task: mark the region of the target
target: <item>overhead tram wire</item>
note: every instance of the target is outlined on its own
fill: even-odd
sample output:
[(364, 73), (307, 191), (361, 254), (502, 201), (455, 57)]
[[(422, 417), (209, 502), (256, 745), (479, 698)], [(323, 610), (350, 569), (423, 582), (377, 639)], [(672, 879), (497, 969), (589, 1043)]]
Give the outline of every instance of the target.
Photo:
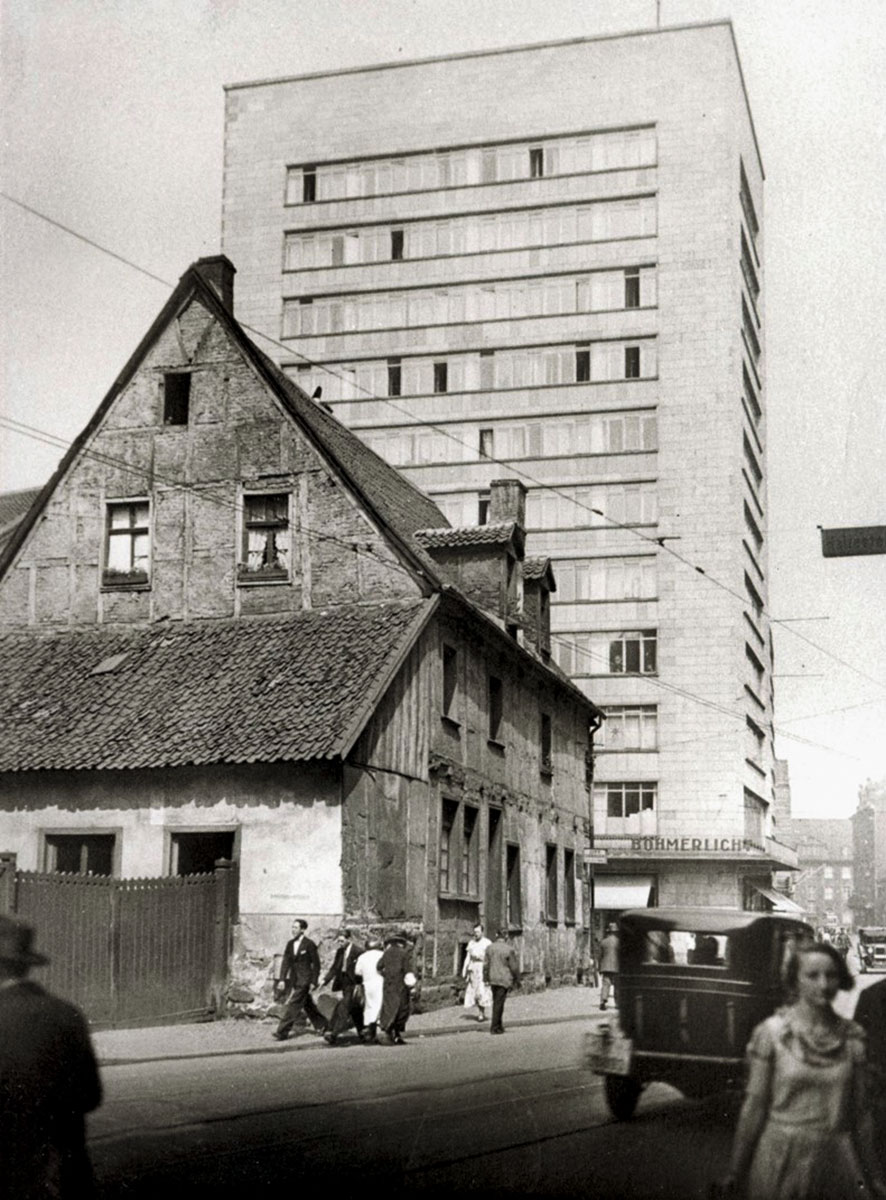
[[(116, 469), (121, 469), (133, 474), (148, 475), (171, 488), (194, 495), (198, 500), (215, 504), (233, 512), (238, 512), (240, 507), (236, 503), (193, 484), (144, 468), (112, 455), (84, 448), (81, 453)], [(745, 714), (652, 675), (643, 675), (642, 678), (652, 686), (717, 713), (745, 723)], [(313, 540), (335, 544), (358, 555), (370, 558), (411, 578), (411, 574), (398, 563), (383, 558), (368, 547), (362, 548), (349, 541), (302, 526), (302, 531)], [(67, 449), (70, 443), (64, 438), (0, 415), (0, 425), (22, 435), (58, 448)], [(575, 642), (555, 633), (552, 640), (597, 663), (603, 664), (608, 660)], [(770, 721), (769, 726), (773, 732), (788, 739), (802, 742), (833, 753), (843, 753), (822, 743), (814, 742), (783, 730)]]
[[(640, 539), (653, 547), (656, 553), (661, 550), (669, 554), (692, 571), (737, 600), (744, 607), (747, 603), (747, 597), (716, 578), (667, 544), (664, 537), (645, 534), (636, 528), (609, 516), (601, 510), (580, 502), (558, 487), (544, 482), (506, 461), (490, 456), (484, 460), (506, 468), (516, 476), (542, 489), (567, 499), (576, 507), (600, 517), (612, 526)], [(474, 448), (442, 426), (416, 417), (387, 397), (380, 397), (292, 347), (240, 321), (241, 328), (290, 354), (294, 354), (303, 362), (347, 383), (375, 402), (386, 404), (400, 414), (408, 417), (411, 424), (434, 430), (466, 449)], [(4, 192), (0, 191), (0, 197), (79, 240), (171, 289), (176, 286), (135, 263)], [(760, 614), (768, 618), (771, 624), (783, 628), (823, 655), (876, 686), (886, 689), (886, 682), (875, 678), (791, 627), (790, 619), (776, 619), (761, 605)]]

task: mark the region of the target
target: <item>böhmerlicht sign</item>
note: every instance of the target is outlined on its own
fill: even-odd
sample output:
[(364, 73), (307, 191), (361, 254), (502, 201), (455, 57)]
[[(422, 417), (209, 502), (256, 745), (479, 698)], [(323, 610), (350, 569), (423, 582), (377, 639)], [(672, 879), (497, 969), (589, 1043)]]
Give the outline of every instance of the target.
[(766, 852), (765, 847), (751, 839), (736, 837), (689, 837), (638, 836), (624, 839), (625, 849), (629, 847), (630, 851), (650, 854), (661, 853), (693, 854), (704, 853), (746, 853), (761, 854)]
[(824, 557), (839, 557), (863, 555), (886, 554), (886, 526), (870, 526), (827, 529), (821, 529), (822, 543), (822, 552)]

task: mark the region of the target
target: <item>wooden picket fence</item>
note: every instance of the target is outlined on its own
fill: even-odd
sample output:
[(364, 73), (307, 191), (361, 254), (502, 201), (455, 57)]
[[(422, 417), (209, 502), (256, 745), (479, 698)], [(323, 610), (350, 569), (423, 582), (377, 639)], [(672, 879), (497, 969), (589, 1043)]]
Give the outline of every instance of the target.
[(236, 914), (238, 875), (236, 865), (221, 861), (211, 874), (139, 879), (118, 879), (100, 876), (16, 871), (14, 857), (0, 857), (0, 910), (12, 913), (36, 928), (36, 946), (51, 962), (33, 975), (52, 992), (79, 1005), (95, 1028), (121, 1027), (212, 1019), (223, 1012), (232, 924)]

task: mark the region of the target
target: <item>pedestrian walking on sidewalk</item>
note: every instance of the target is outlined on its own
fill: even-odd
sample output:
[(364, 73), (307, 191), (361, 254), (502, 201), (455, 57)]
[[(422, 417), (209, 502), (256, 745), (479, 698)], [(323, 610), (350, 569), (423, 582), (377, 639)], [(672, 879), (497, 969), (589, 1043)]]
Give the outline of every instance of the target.
[(379, 1024), (390, 1045), (404, 1045), (403, 1035), (410, 1013), (411, 990), (417, 980), (412, 971), (412, 962), (407, 933), (398, 931), (386, 939), (385, 948), (376, 968), (383, 980), (383, 993)]
[(100, 1105), (102, 1097), (101, 1081), (85, 1018), (76, 1007), (51, 995), (27, 976), (31, 967), (47, 964), (48, 959), (32, 950), (33, 929), (7, 916), (0, 916), (0, 1132), (3, 1182), (8, 1195), (19, 1200), (86, 1200), (96, 1194), (85, 1139), (85, 1115)]
[[(854, 1020), (864, 1028), (867, 1036), (868, 1094), (875, 1129), (886, 1130), (886, 979), (861, 991), (854, 1014)], [(877, 1146), (881, 1171), (886, 1177), (886, 1145), (881, 1137)]]
[(355, 973), (363, 989), (363, 1020), (364, 1026), (361, 1040), (366, 1044), (375, 1044), (377, 1040), (377, 1029), (382, 1005), (384, 981), (378, 969), (378, 964), (383, 952), (382, 943), (376, 938), (370, 938), (367, 943), (367, 948), (359, 957), (355, 965)]
[(605, 1010), (611, 993), (614, 1005), (618, 1007), (617, 976), (619, 968), (619, 943), (618, 926), (614, 923), (608, 923), (606, 932), (600, 944), (600, 973), (602, 977), (602, 982), (599, 1006), (601, 1010)]
[(506, 998), (511, 987), (520, 985), (519, 968), (515, 951), (508, 939), (508, 931), (500, 928), (496, 934), (496, 939), (487, 948), (484, 961), (484, 980), (490, 985), (492, 994), (492, 1015), (490, 1029), (491, 1034), (501, 1034), (505, 1032), (503, 1025), (503, 1015)]
[(865, 1090), (865, 1037), (861, 1026), (840, 1016), (831, 1005), (839, 990), (850, 991), (853, 981), (838, 950), (831, 943), (811, 942), (798, 946), (788, 963), (784, 979), (795, 999), (758, 1025), (754, 1030), (748, 1047), (748, 1072), (745, 1097), (737, 1125), (729, 1170), (721, 1190), (731, 1195), (743, 1184), (750, 1200), (857, 1200), (886, 1195), (886, 1184), (880, 1180), (874, 1154), (871, 1116)]
[(311, 991), (318, 986), (320, 971), (319, 953), (316, 944), (306, 936), (307, 922), (297, 918), (292, 925), (292, 937), (285, 946), (281, 967), (281, 977), (275, 985), (275, 994), (285, 998), (285, 1006), (276, 1031), (271, 1035), (277, 1040), (287, 1040), (297, 1017), (303, 1009), (315, 1030), (323, 1034), (328, 1024), (311, 997)]
[(467, 942), (462, 976), (468, 980), (464, 998), (464, 1007), (468, 1009), (476, 1005), (478, 1012), (478, 1020), (482, 1022), (485, 1018), (487, 1008), (491, 1007), (492, 997), (489, 985), (484, 980), (483, 975), (486, 950), (492, 943), (490, 939), (484, 936), (482, 923), (474, 925), (472, 938)]
[(330, 1045), (334, 1045), (338, 1037), (353, 1025), (360, 1036), (364, 1025), (362, 995), (356, 991), (360, 980), (356, 974), (356, 964), (365, 947), (355, 941), (350, 930), (345, 928), (337, 933), (337, 947), (333, 962), (323, 979), (324, 986), (330, 986), (332, 991), (342, 993), (341, 999), (336, 1006), (329, 1023), (329, 1029), (323, 1036)]

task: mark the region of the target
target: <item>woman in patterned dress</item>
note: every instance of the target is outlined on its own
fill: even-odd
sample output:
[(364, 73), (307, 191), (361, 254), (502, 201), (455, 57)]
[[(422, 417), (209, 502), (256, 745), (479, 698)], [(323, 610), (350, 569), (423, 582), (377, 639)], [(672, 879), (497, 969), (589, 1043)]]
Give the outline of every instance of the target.
[(491, 940), (484, 936), (483, 926), (479, 923), (474, 926), (471, 940), (467, 944), (462, 976), (468, 980), (464, 998), (465, 1009), (476, 1006), (478, 1010), (478, 1021), (485, 1020), (485, 1010), (491, 1006), (492, 1000), (491, 988), (483, 979), (483, 968), (486, 950), (491, 944)]
[(840, 954), (832, 945), (819, 942), (799, 945), (787, 966), (786, 981), (796, 998), (755, 1028), (748, 1047), (748, 1075), (745, 1098), (735, 1135), (730, 1167), (723, 1189), (728, 1194), (744, 1183), (748, 1200), (836, 1200), (880, 1196), (876, 1168), (872, 1168), (872, 1138), (864, 1092), (865, 1060), (864, 1033), (860, 1026), (836, 1013), (831, 1004), (839, 990), (851, 990), (853, 981)]

